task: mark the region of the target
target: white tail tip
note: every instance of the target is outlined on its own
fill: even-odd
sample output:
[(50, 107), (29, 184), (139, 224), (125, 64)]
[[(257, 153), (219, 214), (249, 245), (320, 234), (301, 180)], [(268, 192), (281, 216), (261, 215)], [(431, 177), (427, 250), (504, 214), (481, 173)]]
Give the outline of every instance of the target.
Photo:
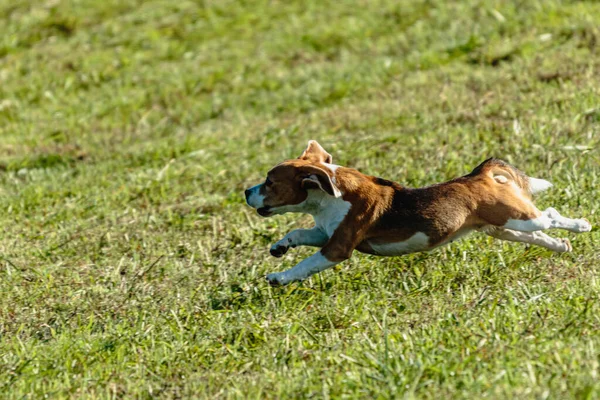
[(535, 194), (546, 190), (553, 186), (550, 182), (542, 179), (538, 179), (529, 177), (529, 190), (531, 194)]

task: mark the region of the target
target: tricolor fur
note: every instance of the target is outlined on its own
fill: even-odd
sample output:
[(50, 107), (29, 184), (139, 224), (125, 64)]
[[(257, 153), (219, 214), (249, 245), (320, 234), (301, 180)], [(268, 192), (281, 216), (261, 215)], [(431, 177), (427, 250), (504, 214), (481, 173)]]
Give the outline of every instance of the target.
[(532, 202), (532, 195), (553, 186), (547, 181), (528, 177), (523, 172), (500, 160), (492, 158), (483, 162), (467, 175), (442, 183), (422, 188), (406, 188), (394, 182), (363, 174), (356, 170), (332, 164), (332, 157), (315, 141), (310, 141), (307, 148), (298, 159), (284, 161), (269, 171), (265, 182), (246, 190), (247, 203), (265, 217), (288, 212), (308, 213), (314, 217), (315, 225), (313, 229), (294, 230), (272, 246), (271, 254), (279, 258), (291, 248), (302, 245), (322, 248), (313, 255), (289, 270), (268, 275), (267, 279), (271, 284), (284, 285), (294, 281), (302, 280), (349, 258), (354, 250), (376, 255), (391, 256), (429, 250), (448, 243), (476, 230), (499, 239), (533, 244), (559, 252), (572, 251), (568, 239), (555, 239), (539, 231), (550, 228), (558, 228), (576, 232), (588, 232), (592, 228), (588, 220), (564, 218), (553, 207), (541, 212)]

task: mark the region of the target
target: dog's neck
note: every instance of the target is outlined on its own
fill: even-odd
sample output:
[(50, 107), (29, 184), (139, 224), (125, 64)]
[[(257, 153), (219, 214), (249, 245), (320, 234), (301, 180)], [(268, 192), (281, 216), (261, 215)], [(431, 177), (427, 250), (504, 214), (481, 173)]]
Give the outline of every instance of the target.
[(336, 198), (325, 193), (319, 190), (309, 190), (309, 194), (303, 208), (302, 212), (312, 215), (316, 226), (324, 232), (330, 237), (347, 214), (351, 207), (351, 203), (340, 198)]

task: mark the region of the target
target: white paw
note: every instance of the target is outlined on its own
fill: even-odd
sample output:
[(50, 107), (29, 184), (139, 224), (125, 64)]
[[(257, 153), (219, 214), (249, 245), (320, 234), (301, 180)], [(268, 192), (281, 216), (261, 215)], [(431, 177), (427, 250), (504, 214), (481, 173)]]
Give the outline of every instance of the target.
[(590, 222), (587, 219), (583, 218), (584, 219), (580, 219), (579, 222), (578, 226), (579, 228), (579, 232), (589, 232), (592, 230), (592, 226)]
[(559, 239), (564, 245), (564, 249), (562, 250), (559, 251), (561, 252), (572, 252), (572, 246), (569, 240), (570, 239)]
[(271, 273), (266, 276), (266, 279), (271, 286), (282, 286), (286, 285), (291, 282), (286, 278), (284, 273)]

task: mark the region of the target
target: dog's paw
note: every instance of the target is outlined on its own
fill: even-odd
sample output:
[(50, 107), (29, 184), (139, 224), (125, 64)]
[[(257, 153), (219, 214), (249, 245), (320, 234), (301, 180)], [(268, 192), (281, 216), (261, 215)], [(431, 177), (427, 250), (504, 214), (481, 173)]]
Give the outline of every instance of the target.
[(585, 218), (583, 218), (579, 220), (579, 232), (589, 232), (592, 230), (592, 226), (590, 222)]
[(283, 273), (271, 273), (266, 276), (266, 279), (268, 283), (272, 286), (283, 286), (289, 283), (289, 282), (285, 277)]
[(270, 252), (271, 255), (278, 258), (283, 256), (288, 251), (289, 247), (284, 245), (276, 244), (271, 247)]
[(564, 244), (565, 248), (560, 252), (572, 252), (572, 246), (569, 240), (569, 239), (564, 238), (566, 239), (558, 239)]

